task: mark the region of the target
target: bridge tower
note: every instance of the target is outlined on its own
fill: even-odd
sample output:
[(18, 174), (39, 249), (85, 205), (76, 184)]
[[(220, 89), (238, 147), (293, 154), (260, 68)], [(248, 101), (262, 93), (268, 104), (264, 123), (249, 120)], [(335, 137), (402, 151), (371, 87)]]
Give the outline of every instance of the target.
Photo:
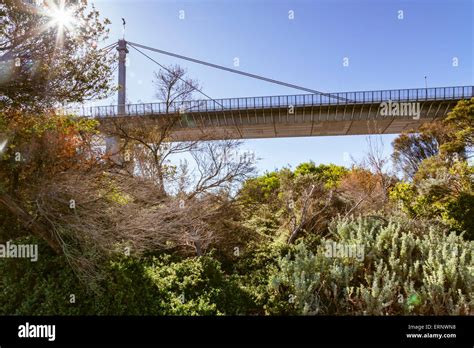
[(125, 113), (126, 95), (126, 57), (129, 52), (127, 46), (127, 42), (123, 39), (118, 41), (118, 45), (117, 49), (119, 53), (119, 61), (118, 84), (119, 88), (118, 93), (118, 113), (122, 115)]
[[(125, 114), (126, 97), (126, 57), (129, 52), (127, 47), (127, 43), (124, 39), (120, 39), (118, 43), (117, 49), (119, 53), (118, 85), (118, 94), (117, 115), (121, 116)], [(117, 164), (122, 165), (123, 161), (122, 157), (120, 153), (120, 138), (116, 136), (110, 136), (106, 138), (106, 153), (110, 156), (111, 160)]]

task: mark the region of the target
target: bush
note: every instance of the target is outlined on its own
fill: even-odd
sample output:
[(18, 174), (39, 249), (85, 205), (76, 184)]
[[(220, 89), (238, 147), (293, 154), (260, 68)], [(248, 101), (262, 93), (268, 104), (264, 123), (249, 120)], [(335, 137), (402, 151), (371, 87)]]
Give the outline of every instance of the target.
[(294, 246), (276, 242), (271, 244), (257, 245), (249, 246), (249, 250), (238, 258), (233, 266), (232, 271), (239, 280), (241, 285), (251, 297), (246, 314), (249, 315), (265, 315), (274, 311), (268, 306), (274, 306), (276, 303), (270, 303), (272, 293), (268, 291), (268, 279), (274, 273), (275, 269), (278, 264), (278, 260), (294, 248)]
[[(53, 255), (48, 247), (39, 242), (37, 263), (26, 259), (0, 259), (0, 266), (0, 311), (0, 315), (70, 315), (93, 314), (93, 303), (87, 290), (78, 282), (77, 278), (64, 257), (60, 257)], [(36, 244), (38, 240), (31, 238), (23, 238), (13, 241), (19, 244)], [(70, 303), (70, 294), (75, 294), (76, 304)]]
[(235, 277), (228, 276), (224, 274), (218, 261), (209, 256), (187, 259), (177, 262), (170, 262), (170, 257), (166, 256), (158, 259), (153, 259), (152, 263), (145, 268), (145, 272), (161, 295), (162, 314), (171, 315), (236, 315), (245, 314), (250, 298), (248, 294), (240, 288)]
[(337, 187), (344, 176), (349, 173), (349, 170), (345, 167), (332, 164), (327, 165), (323, 164), (316, 166), (314, 162), (310, 162), (302, 163), (295, 168), (294, 175), (297, 177), (303, 175), (313, 175), (320, 182), (324, 183), (325, 187), (329, 189)]
[(464, 161), (457, 161), (447, 168), (445, 163), (438, 158), (431, 158), (423, 162), (417, 178), (413, 183), (409, 183), (399, 182), (390, 192), (390, 196), (391, 200), (399, 204), (402, 210), (408, 214), (411, 218), (421, 218), (437, 220), (449, 225), (451, 229), (460, 233), (465, 232), (464, 236), (469, 240), (474, 240), (474, 213), (473, 215), (474, 199), (473, 182), (474, 168)]
[[(462, 315), (473, 314), (472, 303), (474, 296), (474, 257), (473, 242), (466, 241), (454, 233), (446, 234), (433, 226), (429, 227), (422, 225), (415, 229), (407, 222), (394, 220), (388, 221), (360, 218), (356, 220), (341, 219), (334, 221), (330, 228), (332, 234), (331, 238), (324, 239), (316, 250), (311, 250), (304, 244), (300, 243), (295, 251), (280, 259), (268, 286), (272, 295), (273, 313), (340, 315), (350, 314), (389, 315)], [(335, 243), (339, 246), (345, 246), (346, 250), (357, 250), (353, 246), (357, 246), (364, 251), (364, 257), (359, 259), (345, 255), (330, 255), (327, 248), (328, 243)]]
[[(251, 299), (247, 292), (241, 289), (235, 277), (224, 274), (218, 261), (208, 256), (173, 261), (170, 256), (163, 255), (159, 257), (141, 259), (126, 257), (109, 262), (103, 269), (104, 278), (99, 283), (100, 287), (93, 289), (79, 281), (64, 257), (51, 254), (46, 246), (41, 243), (38, 262), (21, 259), (5, 259), (0, 261), (0, 272), (2, 276), (0, 283), (0, 315), (214, 315), (227, 314), (232, 315), (243, 314), (251, 303)], [(35, 243), (35, 240), (24, 241), (17, 240), (16, 243)], [(75, 295), (75, 303), (70, 302), (70, 294)]]

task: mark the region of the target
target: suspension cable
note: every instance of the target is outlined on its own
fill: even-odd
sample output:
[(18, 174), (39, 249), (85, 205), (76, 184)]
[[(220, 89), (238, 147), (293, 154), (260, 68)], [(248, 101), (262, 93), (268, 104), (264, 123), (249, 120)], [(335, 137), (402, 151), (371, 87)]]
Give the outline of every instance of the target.
[(108, 45), (104, 47), (99, 49), (99, 51), (104, 51), (109, 50), (114, 48), (118, 45), (117, 42), (115, 42), (113, 43)]
[[(184, 79), (178, 76), (178, 79), (182, 81), (184, 83), (189, 86), (194, 90), (195, 90), (222, 107), (222, 108), (226, 108), (223, 105), (208, 95), (198, 88), (197, 88)], [(140, 53), (159, 66), (163, 69), (170, 73), (172, 73), (172, 71), (155, 60), (137, 48), (132, 43), (128, 42), (129, 45), (134, 49)]]
[(181, 59), (193, 62), (199, 64), (204, 65), (218, 69), (234, 73), (261, 80), (272, 83), (277, 84), (311, 93), (342, 100), (348, 100), (345, 98), (341, 97), (315, 90), (284, 82), (272, 79), (254, 74), (245, 72), (215, 64), (196, 59), (154, 48), (131, 42), (127, 42), (132, 46), (136, 46), (141, 48), (159, 53)]
[(100, 49), (99, 52), (104, 52), (105, 55), (107, 55), (114, 50), (114, 48), (118, 47), (116, 46), (112, 46), (107, 49)]

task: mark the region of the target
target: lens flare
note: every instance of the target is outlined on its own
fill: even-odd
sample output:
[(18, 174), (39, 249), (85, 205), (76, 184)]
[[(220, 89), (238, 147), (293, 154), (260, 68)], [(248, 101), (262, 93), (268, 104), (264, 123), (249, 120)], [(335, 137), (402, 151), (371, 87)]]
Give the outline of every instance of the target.
[(0, 141), (0, 153), (1, 155), (4, 151), (6, 147), (8, 141), (6, 140), (2, 141)]
[(49, 5), (48, 13), (46, 14), (52, 19), (49, 23), (49, 27), (57, 27), (61, 31), (65, 29), (71, 30), (76, 22), (73, 13), (73, 9), (69, 8), (66, 8), (65, 1), (61, 0), (58, 4), (53, 3)]

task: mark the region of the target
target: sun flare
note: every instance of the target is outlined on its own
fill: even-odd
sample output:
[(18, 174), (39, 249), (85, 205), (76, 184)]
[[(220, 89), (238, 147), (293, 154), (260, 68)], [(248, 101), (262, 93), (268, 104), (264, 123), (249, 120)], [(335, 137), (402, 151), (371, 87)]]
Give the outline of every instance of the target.
[(57, 27), (61, 30), (65, 28), (71, 30), (75, 24), (76, 21), (73, 15), (73, 9), (65, 7), (65, 1), (63, 0), (58, 4), (54, 4), (50, 5), (48, 12), (48, 16), (50, 17), (49, 27)]

